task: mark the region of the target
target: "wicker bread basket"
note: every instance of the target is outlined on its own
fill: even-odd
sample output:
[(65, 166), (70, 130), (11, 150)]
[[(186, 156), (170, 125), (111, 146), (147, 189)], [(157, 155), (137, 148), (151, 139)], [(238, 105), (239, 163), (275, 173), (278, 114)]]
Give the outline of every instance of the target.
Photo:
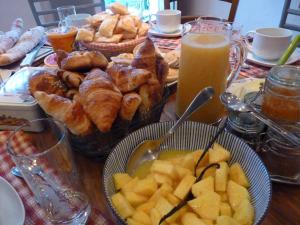
[(94, 50), (99, 51), (103, 54), (108, 58), (113, 57), (111, 56), (116, 56), (122, 53), (132, 53), (134, 48), (139, 44), (143, 42), (147, 38), (145, 37), (140, 37), (138, 38), (119, 43), (110, 43), (90, 42), (79, 42), (79, 46), (81, 49)]

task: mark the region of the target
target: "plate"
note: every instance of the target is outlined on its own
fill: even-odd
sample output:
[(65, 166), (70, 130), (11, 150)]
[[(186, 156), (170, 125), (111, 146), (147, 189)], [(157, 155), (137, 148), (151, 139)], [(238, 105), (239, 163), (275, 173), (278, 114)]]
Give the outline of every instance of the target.
[[(247, 55), (247, 60), (248, 60), (253, 63), (263, 66), (269, 67), (273, 67), (273, 66), (277, 65), (278, 60), (266, 60), (256, 57), (253, 53), (249, 51)], [(286, 63), (287, 64), (291, 64), (297, 62), (299, 59), (300, 61), (300, 48), (297, 48), (294, 52), (290, 57)]]
[(49, 67), (58, 67), (56, 53), (53, 53), (49, 55), (44, 59), (44, 64)]
[(0, 200), (1, 198), (0, 205), (0, 224), (11, 225), (23, 225), (25, 220), (25, 213), (24, 206), (21, 200), (21, 199), (16, 191), (4, 178), (0, 177)]
[[(255, 209), (255, 216), (253, 225), (261, 224), (268, 210), (271, 198), (271, 191), (272, 189), (269, 175), (265, 166), (260, 158), (255, 151), (250, 148), (247, 144), (237, 137), (227, 132), (223, 132), (216, 141), (231, 152), (231, 158), (228, 165), (239, 162), (246, 174), (251, 184), (250, 188), (248, 189), (251, 197), (251, 202)], [(116, 191), (114, 187), (113, 174), (125, 172), (126, 168), (126, 163), (133, 149), (142, 141), (148, 139), (156, 139), (168, 131), (175, 122), (164, 122), (162, 123), (154, 123), (144, 127), (128, 135), (113, 149), (105, 163), (103, 175), (104, 193), (109, 206), (112, 211), (122, 225), (126, 224), (114, 207), (112, 203), (111, 197)], [(167, 139), (165, 143), (159, 148), (159, 151), (168, 151), (168, 149), (184, 150), (188, 149), (193, 150), (198, 149), (202, 149), (207, 145), (211, 138), (217, 131), (217, 127), (199, 123), (187, 121), (181, 125), (175, 133)]]
[[(183, 26), (181, 23), (180, 28), (177, 32), (171, 33), (164, 33), (157, 30), (153, 28), (150, 28), (148, 32), (149, 34), (162, 37), (177, 37), (182, 35), (183, 28), (184, 24)], [(189, 32), (191, 28), (191, 25), (190, 24), (186, 24), (185, 26), (185, 30), (184, 33)]]

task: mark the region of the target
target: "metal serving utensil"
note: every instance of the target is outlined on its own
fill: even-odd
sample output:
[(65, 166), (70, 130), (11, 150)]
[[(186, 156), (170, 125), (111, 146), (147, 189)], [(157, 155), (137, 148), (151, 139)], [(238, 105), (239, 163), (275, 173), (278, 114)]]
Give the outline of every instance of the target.
[(191, 114), (197, 110), (209, 100), (211, 99), (214, 94), (214, 89), (211, 87), (206, 87), (198, 93), (186, 110), (183, 114), (170, 129), (170, 130), (158, 139), (156, 140), (145, 140), (138, 145), (136, 147), (132, 152), (127, 162), (126, 167), (126, 172), (131, 175), (133, 175), (136, 168), (144, 162), (153, 160), (157, 159), (159, 151), (158, 150), (159, 146), (169, 137), (176, 131), (178, 127), (180, 127), (185, 120), (190, 117)]
[(267, 125), (268, 127), (276, 132), (291, 143), (297, 146), (300, 146), (300, 138), (295, 135), (284, 128), (280, 126), (276, 123), (262, 114), (256, 111), (252, 106), (242, 102), (237, 96), (231, 93), (225, 92), (220, 96), (220, 98), (222, 103), (229, 109), (239, 112), (247, 112), (249, 113)]

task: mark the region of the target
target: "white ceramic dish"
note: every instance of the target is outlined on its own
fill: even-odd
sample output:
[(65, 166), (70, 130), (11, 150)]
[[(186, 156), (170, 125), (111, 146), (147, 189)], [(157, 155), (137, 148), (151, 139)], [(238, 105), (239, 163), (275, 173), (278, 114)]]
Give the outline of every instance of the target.
[[(247, 55), (247, 60), (258, 65), (269, 67), (272, 67), (276, 65), (278, 60), (266, 60), (256, 57), (253, 53), (249, 51)], [(300, 61), (300, 48), (296, 48), (296, 49), (292, 55), (290, 57), (286, 63), (287, 64), (291, 64), (297, 62), (299, 59)]]
[(190, 23), (185, 25), (185, 31), (184, 29), (184, 25), (180, 25), (180, 29), (176, 32), (172, 33), (164, 33), (157, 30), (153, 28), (150, 28), (148, 32), (150, 34), (155, 36), (166, 37), (177, 37), (181, 36), (183, 32), (185, 33), (190, 31), (191, 27)]
[(21, 199), (16, 191), (4, 178), (0, 177), (0, 224), (11, 225), (23, 225), (25, 220), (25, 211), (24, 206)]

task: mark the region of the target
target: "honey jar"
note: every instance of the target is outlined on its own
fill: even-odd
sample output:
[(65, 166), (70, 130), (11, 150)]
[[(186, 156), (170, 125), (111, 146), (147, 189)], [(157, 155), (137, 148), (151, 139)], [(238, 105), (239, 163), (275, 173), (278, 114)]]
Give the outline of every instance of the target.
[(292, 124), (300, 122), (300, 67), (292, 66), (288, 66), (274, 66), (270, 71), (266, 79), (264, 90), (262, 105), (262, 112), (271, 119), (276, 122), (283, 124)]

